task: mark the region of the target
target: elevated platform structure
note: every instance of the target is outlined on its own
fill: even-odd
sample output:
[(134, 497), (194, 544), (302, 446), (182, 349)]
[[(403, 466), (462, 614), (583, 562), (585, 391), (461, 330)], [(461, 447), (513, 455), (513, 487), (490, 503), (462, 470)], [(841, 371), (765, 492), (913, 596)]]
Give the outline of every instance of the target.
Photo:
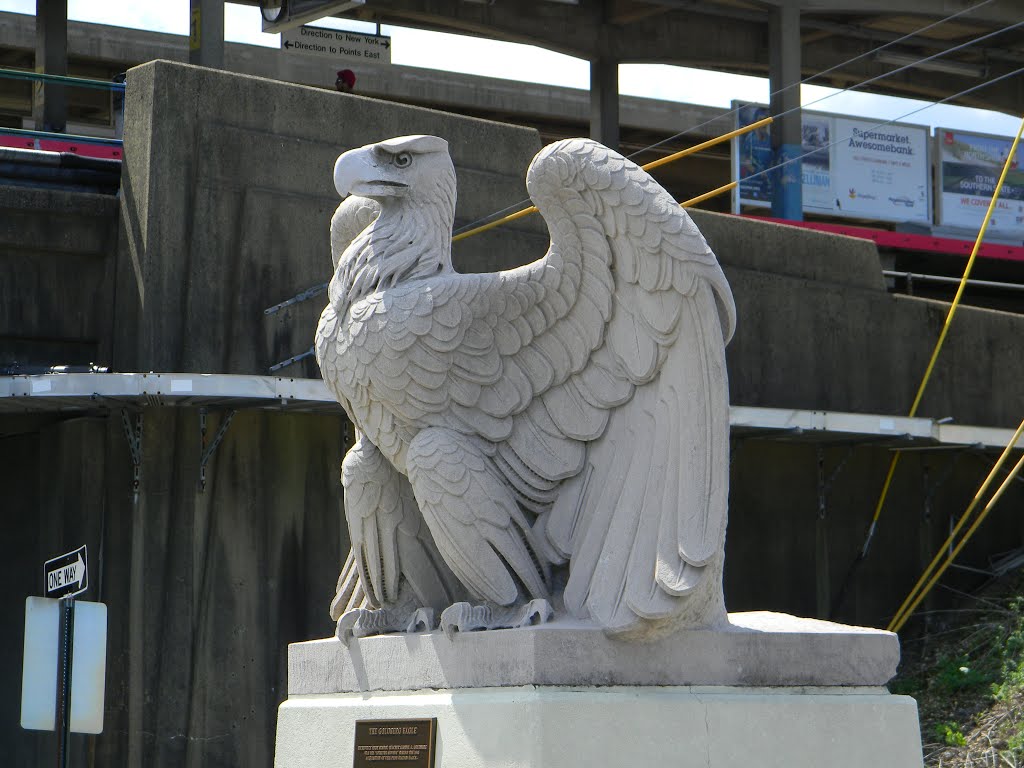
[[(891, 57), (871, 57), (834, 69), (839, 64), (978, 3), (967, 0), (939, 3), (928, 0), (770, 0), (760, 3), (711, 0), (695, 3), (660, 0), (630, 0), (607, 6), (600, 3), (529, 0), (525, 2), (485, 4), (447, 0), (438, 3), (419, 0), (376, 0), (339, 16), (525, 42), (591, 60), (606, 57), (617, 62), (657, 62), (748, 74), (768, 75), (770, 23), (780, 7), (789, 6), (797, 11), (802, 77), (832, 69), (819, 84), (842, 88), (893, 69), (892, 54), (914, 60), (952, 47), (958, 43), (1015, 25), (1021, 18), (1014, 0), (997, 0), (957, 19), (955, 23), (927, 30), (889, 51)], [(993, 78), (1019, 68), (1024, 60), (1024, 31), (1018, 26), (979, 45), (942, 59), (946, 66), (900, 73), (880, 86), (886, 93), (928, 99), (941, 98), (977, 84), (982, 77)], [(1007, 81), (967, 97), (959, 103), (1012, 112), (1019, 108), (1019, 82)]]
[[(100, 413), (122, 408), (133, 410), (148, 407), (206, 408), (343, 415), (343, 411), (320, 379), (311, 379), (232, 374), (152, 373), (65, 373), (30, 375), (0, 376), (0, 420), (4, 415), (55, 414), (64, 416)], [(1002, 451), (1010, 441), (1015, 429), (954, 424), (944, 420), (874, 414), (742, 406), (732, 406), (730, 414), (731, 433), (736, 439), (772, 439), (837, 446), (862, 444), (891, 449), (963, 448), (985, 451)]]

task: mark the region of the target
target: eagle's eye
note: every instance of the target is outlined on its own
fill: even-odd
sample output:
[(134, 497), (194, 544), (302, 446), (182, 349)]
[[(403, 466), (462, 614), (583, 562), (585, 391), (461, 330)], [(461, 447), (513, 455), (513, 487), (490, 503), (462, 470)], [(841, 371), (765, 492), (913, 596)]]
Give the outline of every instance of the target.
[(394, 156), (393, 162), (396, 167), (401, 168), (405, 168), (412, 164), (412, 155), (408, 152), (401, 152)]

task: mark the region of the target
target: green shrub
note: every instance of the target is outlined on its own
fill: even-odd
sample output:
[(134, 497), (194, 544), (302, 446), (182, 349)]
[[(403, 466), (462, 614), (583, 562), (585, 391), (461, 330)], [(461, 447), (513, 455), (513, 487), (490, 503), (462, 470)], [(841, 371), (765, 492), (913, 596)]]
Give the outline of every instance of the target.
[(945, 744), (951, 746), (966, 746), (966, 740), (958, 725), (953, 722), (945, 722), (936, 725), (935, 730), (937, 737)]

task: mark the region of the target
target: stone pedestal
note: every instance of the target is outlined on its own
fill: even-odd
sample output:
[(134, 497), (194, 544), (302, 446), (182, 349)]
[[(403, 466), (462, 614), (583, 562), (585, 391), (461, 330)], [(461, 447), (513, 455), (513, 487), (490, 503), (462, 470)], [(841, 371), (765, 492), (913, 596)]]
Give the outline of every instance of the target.
[(442, 633), (368, 638), (353, 642), (349, 650), (333, 639), (296, 644), (289, 648), (289, 697), (279, 711), (276, 768), (319, 768), (352, 766), (355, 720), (438, 718), (436, 765), (455, 768), (542, 766), (600, 768), (604, 766), (798, 767), (921, 766), (916, 702), (908, 697), (890, 695), (883, 686), (894, 673), (899, 656), (898, 641), (892, 633), (766, 613), (732, 614), (728, 628), (681, 632), (655, 644), (619, 643), (588, 625), (558, 622), (534, 628), (458, 635), (450, 642)]

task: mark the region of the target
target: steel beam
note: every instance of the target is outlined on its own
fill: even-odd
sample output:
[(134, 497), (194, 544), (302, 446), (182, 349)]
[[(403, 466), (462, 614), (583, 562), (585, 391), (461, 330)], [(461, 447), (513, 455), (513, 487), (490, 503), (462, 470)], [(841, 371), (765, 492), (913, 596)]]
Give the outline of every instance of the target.
[(795, 4), (786, 4), (772, 10), (769, 23), (769, 56), (770, 112), (776, 118), (771, 127), (771, 137), (775, 165), (780, 166), (772, 175), (772, 216), (797, 221), (802, 220), (802, 165), (799, 159), (802, 152), (802, 133), (800, 104), (801, 57), (800, 8)]
[(189, 62), (191, 64), (218, 69), (224, 69), (224, 0), (190, 0), (190, 17)]
[[(66, 76), (68, 72), (67, 13), (67, 0), (36, 0), (36, 35), (35, 68), (36, 73)], [(67, 115), (67, 104), (66, 87), (61, 84), (43, 82), (33, 84), (33, 116), (37, 130), (61, 132), (66, 131)]]
[(614, 150), (618, 149), (620, 140), (619, 123), (618, 62), (610, 57), (602, 56), (591, 61), (590, 104), (590, 137), (595, 140)]

